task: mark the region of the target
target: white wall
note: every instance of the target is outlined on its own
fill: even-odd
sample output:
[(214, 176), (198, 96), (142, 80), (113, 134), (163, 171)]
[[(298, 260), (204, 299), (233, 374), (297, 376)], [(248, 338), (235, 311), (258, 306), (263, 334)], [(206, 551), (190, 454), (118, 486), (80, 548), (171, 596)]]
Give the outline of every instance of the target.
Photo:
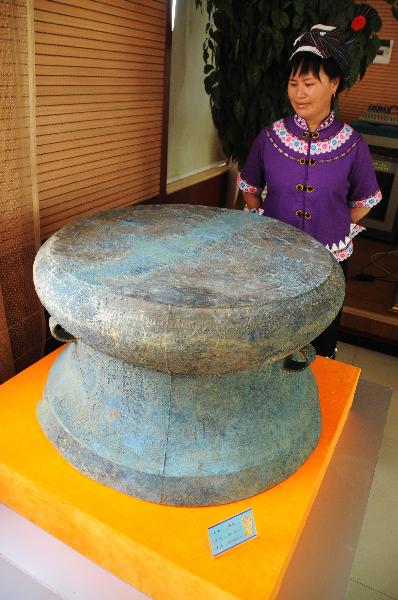
[(216, 164), (225, 159), (211, 116), (209, 98), (204, 89), (204, 83), (202, 47), (205, 36), (205, 29), (207, 18), (205, 11), (203, 15), (195, 9), (195, 2), (191, 0), (177, 0), (175, 22), (172, 38), (172, 45), (169, 122), (168, 157), (168, 178), (169, 182), (200, 171)]

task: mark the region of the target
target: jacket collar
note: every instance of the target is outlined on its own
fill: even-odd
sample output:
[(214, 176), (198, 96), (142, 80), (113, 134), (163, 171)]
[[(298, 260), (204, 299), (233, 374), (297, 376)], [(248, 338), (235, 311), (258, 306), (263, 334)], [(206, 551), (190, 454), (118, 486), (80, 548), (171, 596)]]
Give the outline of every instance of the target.
[[(331, 112), (326, 119), (322, 122), (320, 124), (317, 128), (316, 131), (320, 131), (327, 128), (331, 126), (335, 119), (335, 116), (333, 111), (331, 111)], [(309, 132), (309, 128), (307, 123), (304, 118), (296, 114), (294, 116), (294, 121), (297, 126), (301, 129)]]

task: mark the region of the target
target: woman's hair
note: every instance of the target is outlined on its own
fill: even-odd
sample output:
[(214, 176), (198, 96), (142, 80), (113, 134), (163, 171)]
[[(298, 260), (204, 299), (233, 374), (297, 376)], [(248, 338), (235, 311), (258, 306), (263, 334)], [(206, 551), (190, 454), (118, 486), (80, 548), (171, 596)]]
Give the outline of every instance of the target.
[(294, 54), (289, 63), (293, 76), (297, 73), (304, 75), (310, 73), (316, 78), (320, 79), (319, 73), (321, 65), (329, 79), (332, 80), (339, 79), (339, 84), (336, 91), (336, 95), (340, 93), (344, 88), (346, 84), (343, 72), (337, 64), (334, 58), (330, 57), (324, 59), (312, 52), (301, 51)]

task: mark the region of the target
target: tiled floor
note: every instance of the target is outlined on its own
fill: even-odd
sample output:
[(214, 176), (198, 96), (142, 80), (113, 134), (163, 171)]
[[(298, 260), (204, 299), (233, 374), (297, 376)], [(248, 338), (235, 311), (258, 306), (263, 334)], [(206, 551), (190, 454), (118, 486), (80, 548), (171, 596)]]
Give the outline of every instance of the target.
[(363, 379), (376, 382), (390, 387), (394, 390), (371, 490), (349, 583), (346, 600), (382, 600), (391, 599), (398, 600), (398, 358), (339, 342), (337, 359), (357, 366), (362, 369), (361, 375)]

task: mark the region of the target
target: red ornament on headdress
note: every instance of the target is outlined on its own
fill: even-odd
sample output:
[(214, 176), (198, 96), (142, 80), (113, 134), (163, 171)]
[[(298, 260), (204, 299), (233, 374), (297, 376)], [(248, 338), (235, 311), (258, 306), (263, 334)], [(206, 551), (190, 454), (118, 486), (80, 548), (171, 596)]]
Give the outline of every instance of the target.
[(358, 15), (352, 20), (351, 25), (351, 29), (354, 31), (358, 31), (364, 28), (366, 24), (366, 18), (362, 15)]

